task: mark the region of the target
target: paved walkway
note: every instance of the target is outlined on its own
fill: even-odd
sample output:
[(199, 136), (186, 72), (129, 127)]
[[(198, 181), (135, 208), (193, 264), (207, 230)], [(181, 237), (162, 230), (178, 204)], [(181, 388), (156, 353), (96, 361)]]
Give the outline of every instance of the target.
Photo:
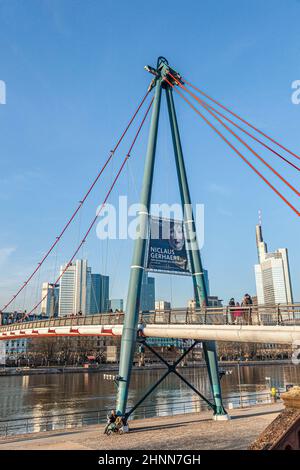
[(10, 437), (0, 439), (0, 450), (97, 450), (126, 449), (165, 449), (183, 450), (226, 449), (246, 449), (278, 414), (283, 408), (283, 404), (273, 404), (269, 405), (263, 405), (230, 411), (231, 420), (215, 422), (211, 418), (211, 413), (198, 413), (178, 415), (170, 417), (149, 418), (144, 420), (135, 420), (131, 422), (129, 434), (108, 436), (103, 434), (104, 427), (90, 426), (74, 430), (59, 431)]

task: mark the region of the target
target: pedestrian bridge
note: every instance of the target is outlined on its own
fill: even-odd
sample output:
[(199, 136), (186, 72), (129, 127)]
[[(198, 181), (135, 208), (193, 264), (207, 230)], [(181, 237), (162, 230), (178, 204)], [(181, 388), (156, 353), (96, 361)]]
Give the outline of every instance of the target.
[[(258, 306), (240, 308), (225, 307), (198, 309), (194, 310), (186, 309), (178, 309), (159, 311), (141, 312), (139, 320), (139, 336), (190, 339), (202, 341), (209, 340), (243, 342), (290, 344), (300, 343), (300, 304), (292, 304), (294, 305)], [(84, 316), (70, 316), (40, 320), (21, 321), (0, 326), (0, 340), (5, 340), (23, 338), (37, 338), (65, 336), (71, 337), (86, 336), (100, 336), (121, 337), (125, 313), (104, 313)]]

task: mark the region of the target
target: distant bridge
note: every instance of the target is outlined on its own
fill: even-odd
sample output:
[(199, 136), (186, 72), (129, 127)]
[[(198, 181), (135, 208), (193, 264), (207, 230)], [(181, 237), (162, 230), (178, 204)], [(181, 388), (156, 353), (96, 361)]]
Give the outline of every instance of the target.
[[(139, 322), (139, 335), (146, 337), (156, 337), (190, 339), (202, 341), (208, 340), (242, 342), (292, 344), (300, 340), (300, 304), (286, 305), (278, 305), (274, 306), (228, 307), (209, 308), (192, 310), (188, 309), (176, 309), (161, 311), (141, 312)], [(85, 316), (72, 316), (14, 323), (0, 326), (0, 340), (6, 340), (22, 338), (46, 338), (64, 336), (72, 337), (87, 336), (95, 336), (122, 337), (124, 313), (105, 313)]]

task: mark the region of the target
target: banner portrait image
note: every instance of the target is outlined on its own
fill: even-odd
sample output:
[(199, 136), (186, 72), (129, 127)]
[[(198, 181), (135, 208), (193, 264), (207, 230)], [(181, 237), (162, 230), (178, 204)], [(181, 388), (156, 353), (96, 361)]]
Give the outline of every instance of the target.
[(166, 219), (157, 217), (150, 217), (150, 229), (146, 267), (150, 271), (165, 272), (181, 274), (190, 274), (188, 258), (186, 247), (183, 225), (183, 222), (170, 219)]

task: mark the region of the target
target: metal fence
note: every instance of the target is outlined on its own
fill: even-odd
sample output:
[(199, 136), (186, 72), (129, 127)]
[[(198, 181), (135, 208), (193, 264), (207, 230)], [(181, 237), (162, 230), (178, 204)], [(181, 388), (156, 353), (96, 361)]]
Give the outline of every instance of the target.
[(140, 319), (141, 323), (152, 324), (185, 324), (226, 325), (234, 324), (239, 325), (243, 324), (248, 325), (300, 325), (300, 304), (294, 304), (286, 305), (278, 304), (274, 306), (254, 306), (232, 307), (228, 306), (222, 307), (210, 307), (199, 309), (174, 309), (167, 311), (142, 312)]
[[(189, 324), (222, 325), (226, 324), (265, 325), (279, 325), (283, 326), (300, 325), (300, 304), (290, 304), (288, 305), (278, 304), (276, 305), (233, 307), (228, 306), (222, 307), (209, 307), (198, 309), (177, 309), (142, 312), (140, 314), (140, 323), (149, 324)], [(51, 327), (93, 325), (119, 325), (124, 323), (124, 312), (118, 313), (104, 313), (92, 315), (80, 316), (71, 316), (41, 320), (18, 322), (0, 326), (0, 332), (15, 330), (31, 329), (47, 327)]]
[(70, 316), (58, 318), (53, 318), (41, 320), (27, 321), (22, 321), (5, 325), (0, 325), (0, 331), (2, 332), (16, 330), (31, 329), (47, 327), (74, 326), (93, 325), (114, 325), (123, 324), (124, 317), (124, 313), (104, 313), (100, 314), (81, 316)]
[[(0, 420), (0, 436), (6, 437), (21, 434), (44, 432), (65, 429), (69, 429), (93, 425), (104, 425), (106, 421), (107, 410), (102, 409), (97, 411), (93, 410), (71, 413), (47, 415), (36, 417), (29, 417), (6, 420)], [(162, 404), (152, 403), (140, 407), (132, 416), (133, 419), (140, 419), (158, 416), (170, 416), (187, 413), (200, 412), (209, 408), (198, 399), (196, 400), (167, 402)], [(270, 393), (266, 392), (257, 392), (226, 396), (223, 400), (226, 408), (240, 408), (264, 404), (271, 403), (272, 399)]]

